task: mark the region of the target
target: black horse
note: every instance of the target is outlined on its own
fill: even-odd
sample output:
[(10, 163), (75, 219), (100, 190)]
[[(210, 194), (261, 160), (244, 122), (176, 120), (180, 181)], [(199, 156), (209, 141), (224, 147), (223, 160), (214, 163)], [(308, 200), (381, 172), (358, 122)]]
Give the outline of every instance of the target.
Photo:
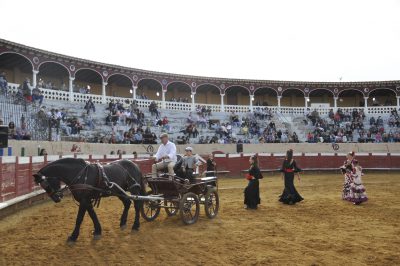
[[(79, 236), (80, 226), (87, 211), (94, 224), (94, 239), (100, 239), (102, 229), (94, 209), (94, 205), (99, 202), (100, 198), (106, 196), (118, 196), (123, 203), (124, 207), (122, 215), (120, 219), (120, 228), (125, 230), (126, 226), (128, 212), (132, 201), (112, 183), (117, 185), (125, 191), (129, 191), (133, 195), (144, 195), (145, 189), (142, 174), (138, 166), (129, 160), (119, 160), (103, 166), (99, 164), (91, 164), (82, 159), (65, 158), (53, 162), (47, 165), (34, 174), (35, 182), (43, 188), (54, 202), (60, 202), (63, 196), (60, 181), (66, 184), (69, 188), (74, 198), (79, 204), (79, 209), (74, 230), (68, 238), (67, 242), (75, 242)], [(141, 201), (134, 200), (135, 214), (135, 219), (131, 230), (139, 230), (140, 224), (140, 209), (142, 205)]]

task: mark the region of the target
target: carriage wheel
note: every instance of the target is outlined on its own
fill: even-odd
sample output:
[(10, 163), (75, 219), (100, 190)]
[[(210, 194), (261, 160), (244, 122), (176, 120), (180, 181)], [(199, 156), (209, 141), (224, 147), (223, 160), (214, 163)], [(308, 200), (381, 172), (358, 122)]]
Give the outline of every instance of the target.
[(143, 201), (143, 205), (140, 211), (142, 216), (146, 221), (150, 222), (156, 219), (160, 213), (160, 201)]
[(169, 217), (174, 216), (176, 215), (179, 209), (179, 203), (174, 201), (165, 200), (164, 202), (164, 206), (169, 208), (165, 208), (165, 211)]
[(215, 188), (213, 189), (209, 189), (205, 196), (205, 203), (204, 201), (205, 212), (208, 218), (212, 219), (216, 217), (218, 213), (219, 209), (219, 197), (218, 193)]
[(190, 192), (185, 194), (184, 194), (180, 202), (179, 208), (180, 212), (180, 216), (183, 222), (184, 223), (188, 225), (193, 224), (197, 221), (199, 216), (200, 208), (199, 200), (196, 194)]

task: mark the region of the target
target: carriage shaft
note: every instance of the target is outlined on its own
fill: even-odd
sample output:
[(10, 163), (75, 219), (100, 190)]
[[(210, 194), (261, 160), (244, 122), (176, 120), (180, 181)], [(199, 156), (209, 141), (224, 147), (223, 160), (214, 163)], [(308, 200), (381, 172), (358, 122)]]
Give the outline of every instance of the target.
[(148, 196), (134, 195), (130, 195), (130, 198), (133, 200), (140, 200), (151, 201), (155, 201), (164, 200), (164, 197), (160, 196)]

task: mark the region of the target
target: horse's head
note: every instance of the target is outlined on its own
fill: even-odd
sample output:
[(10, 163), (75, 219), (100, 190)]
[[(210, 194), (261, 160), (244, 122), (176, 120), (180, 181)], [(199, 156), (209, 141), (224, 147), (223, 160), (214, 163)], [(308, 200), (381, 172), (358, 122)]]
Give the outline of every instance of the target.
[(63, 193), (62, 195), (60, 180), (58, 178), (52, 177), (47, 177), (43, 176), (39, 171), (38, 173), (33, 175), (35, 182), (43, 188), (52, 200), (56, 203), (60, 202), (63, 197)]

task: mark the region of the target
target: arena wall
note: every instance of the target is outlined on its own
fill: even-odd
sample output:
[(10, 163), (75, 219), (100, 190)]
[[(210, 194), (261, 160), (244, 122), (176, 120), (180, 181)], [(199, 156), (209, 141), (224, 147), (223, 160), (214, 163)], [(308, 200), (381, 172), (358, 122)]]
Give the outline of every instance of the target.
[[(400, 143), (342, 143), (338, 144), (338, 150), (333, 150), (332, 144), (326, 143), (294, 143), (280, 144), (243, 144), (243, 153), (282, 153), (289, 149), (293, 149), (296, 153), (346, 153), (350, 151), (368, 153), (372, 152), (387, 153), (400, 153)], [(38, 155), (38, 147), (43, 148), (47, 150), (48, 154), (55, 155), (65, 155), (72, 154), (71, 149), (73, 142), (67, 142), (59, 141), (55, 142), (41, 141), (20, 141), (10, 140), (9, 145), (13, 151), (13, 156), (21, 156), (22, 147), (25, 149), (25, 156), (34, 156)], [(127, 155), (135, 152), (138, 154), (145, 154), (149, 145), (115, 144), (87, 143), (77, 143), (81, 148), (81, 153), (88, 154), (110, 154), (112, 150), (116, 153), (118, 150), (125, 151)], [(194, 148), (194, 152), (202, 155), (217, 151), (231, 154), (236, 153), (237, 149), (235, 144), (189, 144)], [(178, 153), (184, 153), (184, 148), (188, 145), (177, 145)], [(159, 145), (152, 145), (155, 153)]]
[[(151, 172), (151, 166), (154, 161), (146, 153), (145, 158), (136, 158), (132, 155), (97, 155), (75, 154), (73, 155), (60, 155), (38, 156), (22, 157), (14, 156), (0, 157), (0, 217), (13, 213), (18, 210), (28, 207), (47, 198), (43, 190), (35, 184), (32, 175), (49, 162), (64, 157), (70, 157), (81, 158), (93, 162), (98, 162), (105, 163), (119, 159), (124, 158), (132, 160), (140, 166), (141, 170), (144, 174)], [(303, 153), (297, 152), (294, 154), (299, 167), (306, 171), (321, 170), (319, 171), (334, 170), (338, 172), (338, 168), (342, 165), (345, 158), (345, 153), (319, 153), (313, 152)], [(229, 177), (240, 177), (245, 173), (249, 166), (249, 158), (253, 153), (234, 153), (228, 154), (218, 150), (218, 148), (224, 148), (226, 145), (214, 145), (215, 153), (215, 160), (217, 164), (218, 177), (227, 172)], [(358, 152), (356, 156), (362, 166), (367, 172), (370, 170), (400, 170), (400, 153), (372, 152)], [(279, 153), (259, 153), (259, 157), (260, 167), (263, 172), (277, 172), (281, 165), (285, 155), (284, 151)], [(202, 173), (205, 169), (204, 165), (199, 168)], [(265, 177), (271, 176), (271, 173), (264, 173)], [(206, 157), (210, 150), (202, 156)]]

